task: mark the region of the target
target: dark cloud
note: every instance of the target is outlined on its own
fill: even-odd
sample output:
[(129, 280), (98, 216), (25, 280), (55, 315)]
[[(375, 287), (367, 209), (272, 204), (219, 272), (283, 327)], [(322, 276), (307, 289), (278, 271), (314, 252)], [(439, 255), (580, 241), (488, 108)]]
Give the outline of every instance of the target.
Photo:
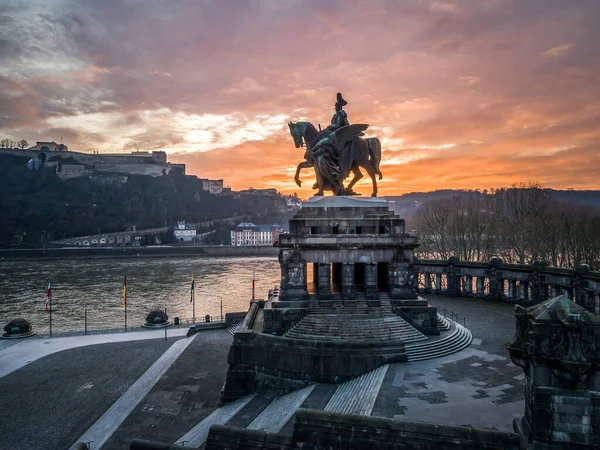
[[(341, 90), (348, 99), (350, 121), (370, 123), (395, 156), (408, 162), (387, 166), (391, 181), (385, 188), (402, 190), (404, 181), (413, 187), (420, 182), (407, 176), (409, 170), (419, 174), (422, 185), (434, 189), (449, 183), (484, 182), (468, 168), (474, 162), (495, 167), (487, 176), (527, 177), (533, 173), (506, 164), (524, 164), (513, 157), (552, 159), (565, 148), (587, 148), (599, 143), (598, 129), (600, 54), (598, 50), (600, 3), (596, 0), (488, 0), (350, 1), (338, 0), (282, 1), (234, 0), (175, 2), (159, 0), (153, 2), (76, 0), (49, 2), (31, 0), (0, 5), (0, 128), (5, 134), (29, 137), (61, 127), (73, 131), (70, 139), (89, 150), (109, 145), (124, 148), (194, 149), (185, 132), (205, 128), (206, 144), (218, 147), (226, 135), (276, 115), (326, 124), (330, 119), (335, 93)], [(184, 158), (200, 173), (228, 176), (242, 184), (243, 178), (228, 166), (239, 157), (247, 168), (245, 178), (267, 186), (267, 177), (289, 190), (295, 185), (283, 182), (281, 166), (290, 167), (291, 140), (283, 128), (270, 132), (262, 143), (241, 137), (234, 146)], [(454, 176), (440, 176), (435, 165), (453, 165)], [(235, 119), (235, 127), (211, 119), (201, 119), (213, 115)], [(561, 184), (572, 170), (564, 170), (564, 175), (547, 178)], [(270, 157), (266, 176), (263, 171), (264, 154)], [(584, 158), (581, 154), (570, 151), (567, 158)], [(432, 147), (453, 144), (442, 151)], [(412, 150), (419, 158), (403, 156)], [(590, 178), (573, 178), (574, 184)], [(426, 166), (436, 177), (423, 172)]]

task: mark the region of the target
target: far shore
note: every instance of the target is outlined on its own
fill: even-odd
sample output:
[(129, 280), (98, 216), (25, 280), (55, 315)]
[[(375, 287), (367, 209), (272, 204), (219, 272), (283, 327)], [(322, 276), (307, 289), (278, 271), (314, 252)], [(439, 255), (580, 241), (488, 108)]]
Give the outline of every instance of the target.
[(248, 246), (238, 247), (226, 245), (207, 245), (203, 246), (158, 246), (136, 247), (91, 247), (31, 249), (0, 249), (0, 260), (7, 261), (26, 259), (46, 260), (59, 259), (102, 259), (160, 257), (196, 257), (201, 256), (242, 257), (255, 256), (276, 257), (279, 251), (278, 247), (264, 246)]

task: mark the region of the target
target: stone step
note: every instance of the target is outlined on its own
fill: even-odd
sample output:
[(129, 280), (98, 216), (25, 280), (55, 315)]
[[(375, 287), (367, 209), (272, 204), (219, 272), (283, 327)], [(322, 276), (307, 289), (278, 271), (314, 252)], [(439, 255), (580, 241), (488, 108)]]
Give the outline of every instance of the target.
[(421, 335), (419, 331), (412, 327), (408, 326), (400, 326), (398, 325), (385, 327), (383, 324), (378, 327), (343, 327), (309, 326), (305, 324), (293, 327), (290, 331), (297, 333), (328, 334), (336, 335), (357, 334), (363, 334), (367, 335), (371, 334), (392, 333), (413, 333)]
[(388, 369), (389, 365), (384, 365), (375, 370), (361, 376), (348, 381), (340, 385), (323, 410), (327, 411), (367, 416), (371, 414), (375, 402), (381, 386)]
[(249, 429), (274, 433), (278, 433), (281, 430), (307, 398), (316, 386), (314, 384), (307, 387), (290, 393), (275, 399), (245, 428)]
[(361, 315), (379, 317), (382, 315), (393, 314), (392, 310), (381, 310), (375, 307), (371, 308), (365, 307), (323, 307), (319, 308), (309, 309), (308, 316), (337, 316), (341, 315), (346, 316), (346, 315), (357, 316)]
[(293, 328), (298, 330), (302, 329), (309, 330), (321, 330), (327, 332), (339, 330), (353, 330), (366, 331), (379, 330), (383, 328), (392, 330), (417, 330), (409, 324), (404, 325), (399, 323), (389, 323), (380, 320), (375, 324), (362, 324), (359, 322), (350, 322), (346, 324), (332, 324), (322, 323), (298, 322)]
[(438, 329), (441, 331), (446, 331), (450, 329), (450, 321), (440, 314), (437, 314), (437, 319)]
[(451, 334), (439, 340), (423, 343), (416, 343), (406, 344), (406, 350), (409, 362), (419, 361), (423, 360), (436, 358), (449, 355), (457, 352), (469, 346), (472, 340), (472, 335), (470, 331), (458, 323), (453, 322), (454, 330)]
[(374, 318), (370, 317), (360, 319), (354, 316), (347, 317), (343, 320), (336, 316), (328, 317), (307, 315), (286, 332), (286, 336), (292, 338), (326, 340), (370, 340), (387, 341), (391, 340), (409, 342), (407, 343), (427, 340), (427, 337), (399, 316), (383, 317)]
[(256, 394), (252, 394), (235, 401), (215, 410), (208, 416), (175, 442), (175, 445), (185, 445), (191, 447), (199, 447), (205, 443), (210, 427), (216, 424), (222, 425), (226, 423), (257, 395)]
[(396, 336), (403, 336), (422, 337), (422, 334), (415, 330), (385, 330), (385, 329), (369, 331), (359, 330), (353, 331), (345, 330), (343, 331), (329, 332), (321, 330), (299, 329), (294, 329), (286, 333), (287, 337), (306, 335), (327, 337), (330, 336), (333, 338), (339, 337), (341, 338), (353, 336), (358, 337)]
[(228, 332), (232, 335), (233, 335), (240, 329), (241, 329), (243, 321), (240, 321), (233, 324), (227, 328)]

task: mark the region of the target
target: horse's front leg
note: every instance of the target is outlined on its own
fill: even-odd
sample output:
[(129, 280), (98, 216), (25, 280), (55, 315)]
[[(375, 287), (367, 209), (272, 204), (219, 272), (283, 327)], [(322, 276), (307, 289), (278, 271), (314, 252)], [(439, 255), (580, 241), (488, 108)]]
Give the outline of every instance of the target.
[(301, 188), (300, 173), (302, 169), (312, 167), (312, 163), (308, 162), (309, 161), (305, 161), (298, 164), (296, 172), (294, 179), (296, 183)]
[(347, 187), (348, 189), (352, 189), (355, 184), (361, 179), (363, 178), (363, 175), (357, 165), (354, 165), (351, 170), (354, 175), (354, 177)]

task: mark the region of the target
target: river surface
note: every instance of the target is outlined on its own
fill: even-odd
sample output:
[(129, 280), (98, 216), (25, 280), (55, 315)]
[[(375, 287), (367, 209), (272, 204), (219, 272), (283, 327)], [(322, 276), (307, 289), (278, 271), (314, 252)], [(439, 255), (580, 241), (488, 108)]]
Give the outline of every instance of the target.
[(138, 327), (144, 323), (146, 315), (153, 309), (166, 309), (170, 318), (179, 317), (183, 321), (192, 321), (193, 311), (190, 296), (191, 274), (195, 275), (195, 304), (197, 321), (206, 315), (221, 316), (221, 301), (223, 313), (247, 310), (250, 302), (253, 271), (256, 275), (255, 290), (256, 298), (267, 298), (269, 290), (279, 283), (280, 271), (277, 257), (165, 257), (160, 258), (73, 260), (36, 261), (32, 260), (0, 261), (0, 334), (11, 319), (22, 317), (30, 321), (38, 333), (47, 333), (49, 326), (49, 313), (44, 310), (48, 279), (52, 279), (52, 298), (53, 302), (52, 323), (53, 332), (83, 331), (85, 314), (87, 309), (88, 330), (124, 327), (123, 280), (127, 276), (127, 322), (130, 327)]

